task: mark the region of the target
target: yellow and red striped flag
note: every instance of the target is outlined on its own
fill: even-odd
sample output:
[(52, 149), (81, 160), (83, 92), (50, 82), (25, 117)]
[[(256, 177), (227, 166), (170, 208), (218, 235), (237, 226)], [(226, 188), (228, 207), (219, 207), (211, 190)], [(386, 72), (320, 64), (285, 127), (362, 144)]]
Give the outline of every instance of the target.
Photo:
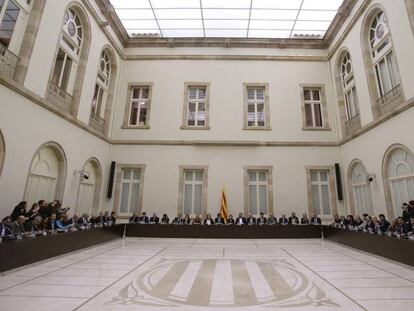
[(225, 191), (223, 186), (221, 196), (221, 207), (220, 211), (221, 215), (224, 219), (224, 223), (227, 224), (228, 214), (227, 201)]

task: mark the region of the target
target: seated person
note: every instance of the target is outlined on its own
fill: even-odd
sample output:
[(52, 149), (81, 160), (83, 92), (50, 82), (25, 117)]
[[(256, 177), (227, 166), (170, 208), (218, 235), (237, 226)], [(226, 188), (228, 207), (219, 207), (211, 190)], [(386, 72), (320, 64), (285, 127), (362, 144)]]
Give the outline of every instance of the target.
[(408, 228), (406, 223), (402, 217), (398, 217), (398, 224), (396, 229), (393, 233), (393, 236), (400, 237), (401, 237), (405, 236), (408, 232)]
[(287, 217), (286, 218), (286, 214), (282, 214), (282, 217), (279, 218), (279, 225), (288, 225), (289, 223), (289, 221)]
[(21, 215), (18, 215), (15, 221), (9, 224), (8, 227), (8, 228), (12, 235), (16, 236), (14, 237), (22, 236), (25, 232), (24, 223), (25, 225), (26, 220), (25, 216)]
[(57, 228), (56, 222), (57, 216), (55, 213), (51, 213), (49, 217), (45, 219), (46, 222), (44, 226), (46, 231), (55, 231)]
[(375, 224), (373, 220), (370, 216), (366, 216), (365, 219), (365, 221), (363, 225), (363, 230), (366, 231), (371, 232), (375, 232), (376, 230)]
[(206, 225), (213, 225), (214, 223), (213, 219), (211, 218), (211, 214), (207, 214), (206, 218), (205, 219), (203, 224)]
[(243, 213), (240, 212), (237, 219), (236, 220), (235, 224), (238, 225), (245, 225), (247, 221), (245, 217), (243, 217)]
[(414, 238), (414, 216), (410, 218), (410, 221), (407, 226), (407, 235), (410, 240), (413, 240)]
[(362, 219), (358, 214), (355, 218), (355, 224), (354, 226), (356, 230), (361, 230), (362, 226), (364, 225), (364, 221)]
[(230, 225), (234, 225), (235, 223), (235, 221), (232, 214), (230, 214), (228, 219), (227, 220), (227, 224)]
[(186, 213), (182, 221), (182, 224), (189, 225), (191, 224), (191, 219), (189, 214), (187, 213)]
[(289, 218), (289, 224), (293, 224), (295, 225), (299, 224), (299, 220), (298, 217), (297, 217), (295, 212), (292, 212), (290, 217)]
[(141, 214), (141, 218), (140, 216), (138, 222), (140, 224), (147, 224), (149, 223), (149, 219), (146, 214), (146, 212), (142, 212)]
[(32, 219), (34, 220), (26, 220), (25, 225), (25, 231), (27, 232), (31, 232), (35, 234), (42, 234), (43, 228), (43, 220), (41, 216), (36, 216)]
[(224, 225), (225, 223), (225, 221), (221, 214), (222, 213), (218, 213), (216, 218), (214, 220), (215, 225)]
[(331, 222), (330, 226), (337, 227), (340, 221), (339, 215), (336, 213), (333, 215), (333, 219), (334, 217), (332, 224)]
[(259, 219), (258, 217), (256, 221), (257, 225), (267, 225), (267, 220), (263, 212), (261, 212), (260, 215)]
[(104, 227), (105, 226), (109, 226), (110, 216), (109, 211), (105, 211), (102, 219)]
[(26, 201), (22, 201), (16, 206), (15, 206), (10, 216), (12, 221), (14, 222), (18, 217), (19, 216), (23, 216), (26, 218), (28, 215), (27, 207), (27, 203)]
[(200, 215), (196, 215), (196, 216), (192, 222), (193, 225), (201, 225), (202, 221)]
[(345, 228), (347, 227), (349, 223), (348, 220), (345, 216), (340, 216), (340, 220), (339, 227), (341, 228)]
[(270, 225), (277, 225), (278, 223), (277, 218), (272, 214), (270, 214), (267, 220), (267, 224)]
[(115, 225), (116, 223), (116, 212), (112, 211), (110, 215), (108, 223), (110, 224), (108, 225)]
[(252, 226), (252, 225), (256, 225), (256, 219), (252, 216), (254, 215), (250, 214), (249, 215), (247, 219), (247, 225)]
[(71, 219), (67, 213), (63, 213), (57, 221), (56, 219), (56, 224), (55, 222), (58, 231), (67, 231), (74, 228), (74, 224), (72, 219)]
[(11, 218), (12, 217), (8, 216), (4, 218), (3, 218), (0, 224), (0, 241), (3, 241), (9, 239), (12, 235), (12, 233), (9, 228), (9, 224), (11, 223)]
[(320, 225), (321, 223), (321, 219), (316, 215), (318, 214), (314, 213), (310, 220), (310, 224), (315, 225)]
[(378, 228), (379, 232), (377, 233), (382, 233), (382, 234), (386, 233), (389, 229), (390, 228), (390, 224), (386, 219), (384, 214), (380, 214), (379, 217), (379, 226)]
[(152, 217), (150, 217), (150, 221), (149, 219), (150, 224), (159, 224), (159, 220), (160, 222), (159, 218), (156, 213), (153, 213)]
[(102, 227), (104, 223), (104, 212), (102, 211), (100, 211), (98, 215), (94, 220), (94, 226), (97, 227)]
[(161, 224), (169, 224), (169, 218), (167, 214), (163, 214), (162, 218), (161, 219)]
[(174, 218), (172, 222), (172, 224), (182, 224), (183, 218), (182, 213), (180, 213), (177, 215), (178, 216)]
[(130, 224), (134, 224), (138, 223), (139, 219), (138, 215), (136, 214), (138, 213), (133, 213), (133, 215), (129, 218), (129, 222)]
[(77, 222), (77, 227), (81, 229), (85, 229), (90, 226), (89, 215), (87, 213), (83, 213), (82, 216), (77, 219), (76, 224)]
[(301, 224), (309, 224), (309, 219), (306, 213), (303, 213), (301, 220)]

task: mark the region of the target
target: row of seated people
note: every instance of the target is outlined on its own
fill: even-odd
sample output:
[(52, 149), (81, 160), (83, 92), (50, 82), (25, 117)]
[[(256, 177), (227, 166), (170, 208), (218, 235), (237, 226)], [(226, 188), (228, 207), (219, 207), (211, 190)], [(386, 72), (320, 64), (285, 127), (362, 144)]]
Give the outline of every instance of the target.
[[(212, 218), (211, 214), (207, 214), (204, 219), (197, 215), (192, 219), (189, 214), (178, 214), (171, 222), (171, 224), (180, 225), (250, 225), (248, 226), (257, 225), (297, 225), (301, 224), (303, 225), (312, 224), (316, 225), (321, 224), (321, 220), (315, 213), (310, 219), (305, 212), (300, 220), (293, 211), (290, 217), (288, 217), (284, 214), (278, 219), (273, 215), (265, 216), (263, 211), (257, 219), (251, 214), (246, 218), (241, 212), (235, 220), (231, 214), (226, 221), (219, 212), (215, 219)], [(163, 214), (161, 220), (155, 212), (151, 218), (147, 216), (146, 212), (142, 212), (140, 217), (135, 213), (129, 218), (129, 223), (142, 224), (170, 224), (170, 220), (167, 214)]]
[(398, 217), (390, 222), (386, 218), (384, 214), (380, 214), (377, 218), (376, 216), (372, 217), (366, 213), (361, 216), (363, 217), (358, 216), (348, 215), (347, 217), (335, 215), (333, 223), (331, 225), (337, 228), (349, 229), (350, 230), (368, 232), (374, 234), (378, 234), (392, 236), (399, 238), (407, 238), (414, 241), (414, 201), (410, 201), (409, 203), (403, 203), (402, 208), (402, 216)]
[(111, 226), (116, 224), (116, 216), (115, 212), (109, 213), (108, 211), (104, 212), (100, 212), (98, 216), (89, 217), (85, 212), (82, 216), (75, 215), (71, 218), (68, 213), (69, 208), (62, 208), (61, 202), (57, 200), (49, 203), (42, 200), (32, 205), (29, 209), (26, 201), (22, 201), (15, 207), (10, 215), (3, 218), (0, 224), (0, 234), (2, 241), (31, 237), (69, 231), (84, 230), (101, 227)]

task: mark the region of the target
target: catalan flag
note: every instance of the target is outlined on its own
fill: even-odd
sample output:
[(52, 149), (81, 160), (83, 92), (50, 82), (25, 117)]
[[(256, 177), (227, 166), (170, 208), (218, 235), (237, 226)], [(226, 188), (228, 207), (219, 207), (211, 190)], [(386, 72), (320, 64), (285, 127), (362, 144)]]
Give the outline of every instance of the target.
[(227, 224), (228, 214), (227, 201), (225, 192), (224, 187), (223, 187), (221, 195), (221, 207), (220, 211), (221, 215), (224, 219), (224, 223)]

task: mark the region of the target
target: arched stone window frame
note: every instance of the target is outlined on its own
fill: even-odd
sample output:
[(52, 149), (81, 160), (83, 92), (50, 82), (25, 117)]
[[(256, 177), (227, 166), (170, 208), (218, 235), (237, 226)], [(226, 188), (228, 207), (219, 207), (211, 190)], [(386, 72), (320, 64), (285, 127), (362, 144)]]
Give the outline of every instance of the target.
[(43, 144), (37, 149), (32, 158), (30, 162), (29, 169), (27, 174), (26, 183), (24, 194), (24, 199), (26, 199), (27, 195), (31, 170), (32, 165), (37, 155), (42, 149), (46, 148), (50, 148), (55, 152), (58, 159), (59, 164), (59, 168), (56, 186), (55, 195), (55, 199), (62, 201), (64, 194), (67, 172), (67, 159), (66, 154), (62, 146), (56, 142), (50, 141)]
[(389, 160), (391, 156), (395, 150), (401, 149), (405, 151), (409, 154), (414, 157), (413, 153), (409, 148), (402, 144), (392, 144), (386, 151), (383, 158), (382, 165), (382, 173), (384, 186), (384, 190), (387, 212), (388, 218), (395, 218), (402, 215), (394, 213), (400, 207), (395, 207), (393, 202), (392, 195), (392, 190), (390, 184), (390, 178), (388, 173), (389, 171)]
[[(64, 11), (64, 15), (62, 19), (61, 32), (60, 30), (53, 63), (50, 74), (49, 81), (46, 93), (46, 97), (51, 105), (59, 112), (76, 116), (78, 112), (83, 85), (90, 48), (92, 33), (88, 13), (79, 2), (73, 1), (68, 4)], [(63, 29), (65, 21), (64, 20), (66, 15), (69, 10), (74, 10), (79, 18), (82, 26), (82, 42), (80, 48), (79, 58), (75, 75), (73, 89), (71, 93), (61, 89), (52, 82), (52, 80), (56, 63), (56, 59), (61, 45), (62, 36), (64, 31)]]
[[(366, 167), (363, 162), (359, 159), (355, 159), (349, 164), (347, 180), (348, 189), (348, 193), (350, 212), (352, 215), (356, 215), (360, 212), (357, 210), (354, 198), (354, 191), (353, 182), (352, 177), (353, 179), (353, 173), (355, 166), (360, 165), (363, 167), (364, 174), (368, 174)], [(371, 204), (370, 208), (372, 212), (371, 213), (367, 212), (372, 217), (375, 212), (373, 209), (371, 190), (369, 188), (369, 199), (371, 203)], [(370, 186), (368, 181), (366, 185)]]
[[(350, 61), (352, 65), (352, 56), (348, 48), (344, 47), (339, 51), (335, 64), (335, 81), (338, 100), (338, 105), (342, 128), (342, 133), (344, 138), (349, 136), (353, 134), (358, 131), (361, 127), (361, 119), (359, 111), (359, 103), (356, 104), (358, 111), (356, 115), (351, 119), (348, 118), (347, 106), (345, 96), (342, 69), (343, 62), (346, 55), (350, 55)], [(353, 72), (354, 77), (353, 77), (356, 93), (357, 98), (358, 96), (358, 89), (355, 76), (355, 72)]]
[[(89, 125), (105, 135), (107, 135), (109, 130), (114, 99), (115, 97), (115, 91), (118, 71), (117, 60), (116, 54), (111, 46), (107, 45), (102, 48), (101, 55), (104, 51), (108, 55), (110, 62), (110, 74), (107, 88), (106, 93), (105, 106), (102, 120), (98, 120), (93, 113), (91, 106), (91, 111)], [(99, 69), (101, 58), (100, 56), (98, 65), (97, 76), (98, 78)], [(96, 82), (94, 86), (95, 88)], [(93, 98), (91, 102), (92, 104)]]
[(399, 84), (386, 94), (381, 97), (378, 85), (373, 61), (370, 36), (370, 32), (373, 20), (380, 12), (384, 13), (387, 20), (388, 19), (386, 10), (379, 4), (374, 4), (368, 11), (362, 23), (361, 36), (361, 44), (369, 92), (371, 101), (371, 105), (374, 121), (378, 120), (382, 117), (397, 111), (406, 104), (406, 101), (399, 73), (398, 60), (395, 52), (395, 46), (393, 42), (392, 29), (392, 25), (389, 23), (389, 37), (391, 44), (391, 48), (394, 54), (396, 73), (396, 77), (399, 81)]

